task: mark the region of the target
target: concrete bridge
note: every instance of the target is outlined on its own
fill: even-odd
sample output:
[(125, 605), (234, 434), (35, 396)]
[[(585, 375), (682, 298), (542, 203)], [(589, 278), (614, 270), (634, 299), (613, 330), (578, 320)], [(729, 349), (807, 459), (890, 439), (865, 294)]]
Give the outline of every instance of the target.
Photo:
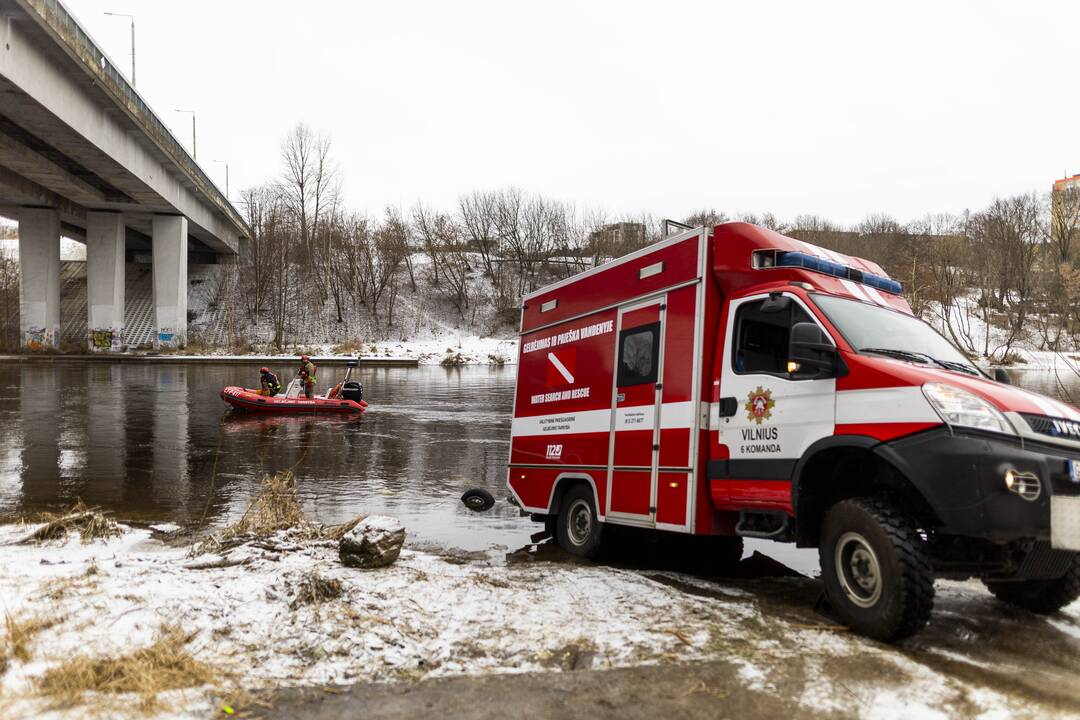
[(124, 346), (125, 260), (137, 254), (152, 254), (155, 346), (182, 346), (187, 340), (187, 265), (191, 259), (209, 263), (235, 257), (241, 240), (250, 236), (245, 220), (58, 0), (0, 0), (0, 212), (19, 221), (20, 287), (20, 324), (24, 347), (32, 349), (58, 346), (60, 335), (60, 235), (87, 243), (88, 341), (92, 350), (117, 349)]

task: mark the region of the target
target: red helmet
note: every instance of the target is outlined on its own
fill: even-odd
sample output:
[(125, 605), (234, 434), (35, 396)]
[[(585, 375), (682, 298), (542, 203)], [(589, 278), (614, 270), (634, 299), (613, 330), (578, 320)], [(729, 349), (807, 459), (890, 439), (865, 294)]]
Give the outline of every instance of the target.
[(259, 371), (261, 371), (259, 372), (265, 374), (269, 373), (269, 369), (266, 367), (261, 367)]
[(305, 354), (300, 357), (301, 361), (306, 362), (309, 360), (309, 356)]

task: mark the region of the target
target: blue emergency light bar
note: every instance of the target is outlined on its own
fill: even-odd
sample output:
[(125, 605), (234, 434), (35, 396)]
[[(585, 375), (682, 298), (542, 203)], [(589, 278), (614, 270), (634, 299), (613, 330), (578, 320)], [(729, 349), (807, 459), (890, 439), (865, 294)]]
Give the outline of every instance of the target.
[(901, 283), (889, 278), (869, 273), (822, 258), (799, 252), (784, 252), (779, 254), (776, 261), (777, 267), (798, 267), (864, 284), (894, 294), (899, 294), (903, 291)]

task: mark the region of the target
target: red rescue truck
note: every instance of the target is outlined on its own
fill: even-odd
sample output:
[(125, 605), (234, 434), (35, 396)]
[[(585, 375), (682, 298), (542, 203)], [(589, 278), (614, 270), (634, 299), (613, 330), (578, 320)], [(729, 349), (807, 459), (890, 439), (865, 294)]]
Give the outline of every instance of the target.
[(993, 380), (909, 309), (898, 284), (873, 262), (843, 255), (742, 222), (687, 231), (527, 295), (521, 307), (519, 360), (508, 475), (511, 500), (548, 527), (566, 551), (593, 558), (601, 551), (605, 526), (622, 525), (717, 538), (704, 547), (729, 561), (740, 556), (743, 537), (766, 538), (819, 548), (822, 578), (834, 614), (855, 630), (876, 638), (893, 641), (917, 632), (930, 618), (935, 577), (980, 578), (997, 598), (1036, 612), (1053, 612), (1080, 597), (1080, 411), (1055, 399), (1009, 386), (1003, 373)]

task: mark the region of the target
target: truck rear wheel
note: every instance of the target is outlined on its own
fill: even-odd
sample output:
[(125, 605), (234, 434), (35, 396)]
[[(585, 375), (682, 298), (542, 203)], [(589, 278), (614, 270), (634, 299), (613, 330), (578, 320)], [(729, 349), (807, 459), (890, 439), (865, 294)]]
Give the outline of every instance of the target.
[(582, 557), (596, 559), (600, 552), (603, 525), (599, 520), (593, 500), (593, 495), (590, 488), (584, 485), (575, 485), (567, 491), (561, 500), (556, 529), (556, 535), (559, 545), (569, 553)]
[(1057, 611), (1080, 598), (1080, 553), (1075, 553), (1064, 576), (1056, 579), (1038, 579), (1018, 581), (1005, 581), (983, 580), (984, 585), (1000, 601), (1019, 607), (1038, 614), (1049, 614)]
[(932, 572), (928, 559), (924, 540), (920, 537), (913, 519), (889, 502), (871, 497), (840, 501), (827, 512), (823, 525), (819, 549), (823, 583), (834, 613), (844, 623), (859, 633), (878, 640), (891, 642), (913, 635), (926, 625), (930, 617), (934, 593)]

